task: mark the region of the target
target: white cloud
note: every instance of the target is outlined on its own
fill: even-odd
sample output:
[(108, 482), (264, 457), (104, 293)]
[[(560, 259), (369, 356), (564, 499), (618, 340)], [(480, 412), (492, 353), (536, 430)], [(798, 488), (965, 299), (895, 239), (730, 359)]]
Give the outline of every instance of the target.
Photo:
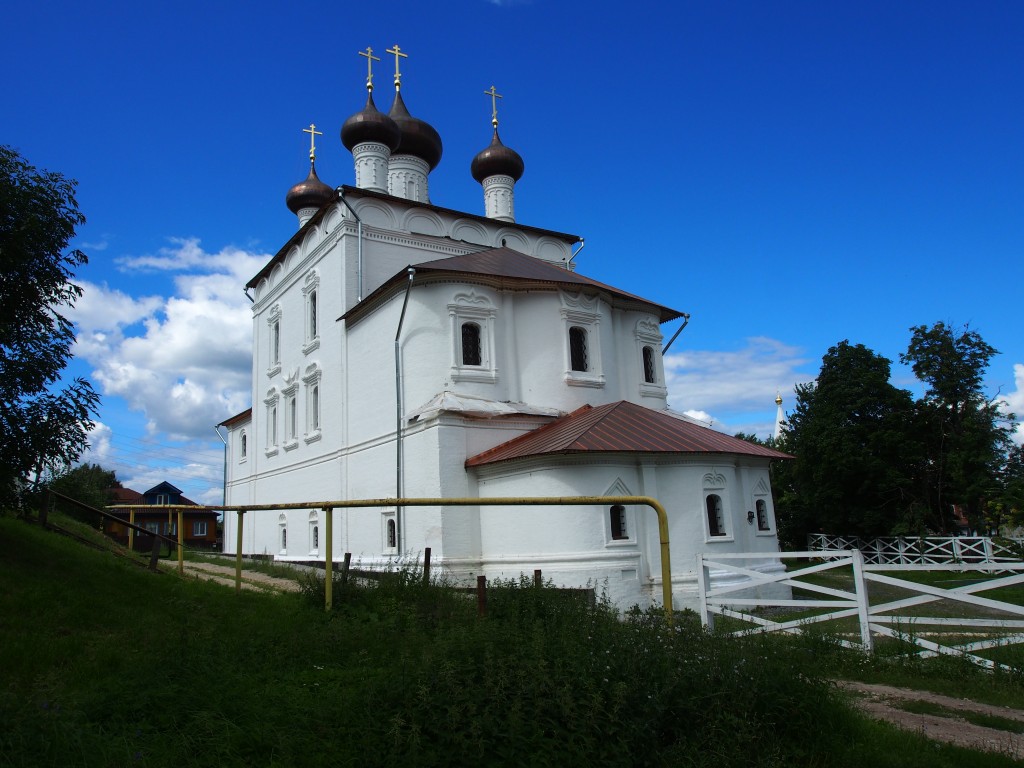
[(778, 393), (791, 402), (795, 384), (811, 380), (816, 376), (799, 370), (808, 363), (800, 349), (769, 338), (755, 337), (747, 339), (746, 346), (736, 351), (693, 350), (667, 356), (664, 361), (671, 408), (685, 412), (698, 411), (707, 414), (722, 411), (737, 413), (775, 410), (774, 401)]
[(1014, 430), (1013, 439), (1019, 444), (1024, 444), (1024, 364), (1018, 363), (1013, 365), (1015, 390), (1001, 397), (1006, 404), (1004, 412), (1013, 413), (1017, 418), (1017, 423)]
[(174, 296), (136, 298), (105, 286), (89, 285), (71, 317), (79, 327), (76, 354), (94, 368), (92, 376), (104, 396), (121, 396), (131, 409), (145, 414), (150, 432), (169, 435), (174, 439), (207, 439), (212, 425), (249, 406), (250, 393), (252, 324), (250, 306), (240, 287), (269, 260), (270, 254), (251, 253), (231, 246), (214, 253), (206, 253), (195, 239), (180, 239), (152, 256), (124, 257), (117, 260), (124, 270), (154, 270), (178, 272), (173, 282)]

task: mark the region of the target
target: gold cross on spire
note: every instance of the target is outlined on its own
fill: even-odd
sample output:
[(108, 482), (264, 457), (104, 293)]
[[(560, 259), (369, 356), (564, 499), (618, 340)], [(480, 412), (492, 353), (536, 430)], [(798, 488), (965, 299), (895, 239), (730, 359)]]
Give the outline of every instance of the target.
[(309, 155), (312, 163), (315, 159), (315, 135), (323, 135), (323, 133), (315, 129), (315, 124), (311, 123), (309, 127), (301, 130), (310, 134), (310, 151)]
[(400, 58), (408, 58), (408, 54), (401, 52), (401, 50), (397, 44), (395, 44), (392, 49), (386, 49), (385, 53), (393, 54), (395, 57), (395, 71), (394, 82), (396, 90), (400, 90), (400, 68), (399, 66)]
[(494, 85), (492, 85), (490, 89), (484, 92), (485, 95), (491, 96), (492, 106), (492, 124), (496, 129), (498, 125), (496, 102), (496, 99), (502, 98), (502, 95), (497, 93)]
[(372, 92), (373, 88), (372, 77), (372, 61), (380, 61), (380, 58), (373, 56), (373, 49), (368, 46), (365, 52), (362, 51), (358, 52), (358, 55), (366, 57), (368, 70), (366, 85), (368, 90)]

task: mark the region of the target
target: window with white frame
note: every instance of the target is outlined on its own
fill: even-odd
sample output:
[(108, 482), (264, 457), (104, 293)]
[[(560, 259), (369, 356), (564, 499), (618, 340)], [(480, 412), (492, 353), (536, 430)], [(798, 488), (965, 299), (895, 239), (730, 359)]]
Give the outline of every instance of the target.
[(279, 554), (283, 555), (287, 554), (287, 516), (282, 512), (279, 516), (278, 520), (279, 536), (278, 534), (280, 550)]
[(205, 536), (207, 535), (208, 527), (207, 521), (193, 521), (192, 534), (194, 537)]
[(629, 534), (627, 529), (626, 510), (625, 506), (618, 504), (611, 506), (609, 510), (611, 539), (616, 540), (625, 540), (629, 539)]
[(266, 417), (266, 425), (265, 429), (266, 441), (265, 451), (268, 456), (277, 453), (279, 440), (278, 425), (280, 396), (275, 387), (268, 391), (267, 396), (264, 401)]
[(708, 523), (709, 536), (725, 536), (726, 534), (724, 510), (721, 497), (716, 494), (708, 494), (705, 500)]
[(397, 550), (397, 521), (394, 511), (384, 512), (382, 517), (383, 529), (383, 550), (385, 554), (394, 554)]
[(656, 320), (652, 318), (646, 318), (637, 322), (635, 329), (635, 336), (638, 353), (638, 368), (640, 375), (640, 392), (642, 396), (664, 397), (668, 394), (664, 381), (663, 364), (660, 348), (663, 338)]
[(243, 462), (247, 460), (248, 444), (248, 437), (246, 431), (242, 430), (239, 437), (239, 461)]
[(472, 290), (456, 294), (448, 305), (452, 343), (451, 348), (451, 365), (453, 381), (475, 381), (491, 383), (498, 379), (498, 371), (494, 354), (495, 346), (495, 321), (497, 310), (486, 295)]
[(314, 510), (310, 512), (308, 521), (309, 529), (310, 555), (317, 555), (319, 551), (319, 519), (318, 512)]
[(305, 391), (305, 427), (304, 440), (308, 443), (320, 439), (321, 435), (321, 384), (322, 372), (317, 363), (307, 366), (302, 379)]
[(755, 502), (755, 508), (758, 531), (770, 531), (770, 524), (768, 516), (768, 509), (765, 499), (757, 499)]
[(319, 284), (320, 280), (318, 271), (314, 269), (307, 274), (302, 290), (305, 307), (305, 337), (303, 347), (303, 353), (308, 354), (319, 347), (320, 339), (319, 331), (320, 327), (319, 316), (320, 312), (319, 301)]
[(282, 344), (281, 329), (282, 313), (280, 305), (276, 304), (269, 312), (267, 321), (268, 329), (268, 366), (267, 375), (271, 376), (281, 371), (281, 348)]
[(565, 381), (571, 386), (603, 387), (605, 382), (601, 360), (600, 327), (600, 300), (596, 297), (587, 297), (582, 294), (574, 295), (562, 292), (561, 297), (561, 314), (563, 322), (565, 345)]
[(282, 390), (284, 406), (283, 414), (284, 422), (284, 434), (283, 449), (288, 450), (294, 449), (298, 443), (298, 398), (299, 380), (298, 369), (285, 376), (285, 385)]
[(704, 515), (706, 526), (706, 534), (708, 538), (723, 538), (731, 540), (730, 522), (728, 512), (726, 478), (724, 474), (717, 470), (706, 473), (703, 477), (702, 483), (703, 487)]

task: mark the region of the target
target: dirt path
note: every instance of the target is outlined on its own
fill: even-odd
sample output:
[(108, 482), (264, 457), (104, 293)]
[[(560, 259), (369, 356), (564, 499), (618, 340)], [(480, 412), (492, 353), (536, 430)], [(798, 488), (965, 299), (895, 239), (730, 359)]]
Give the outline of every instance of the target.
[(1021, 723), (1020, 731), (1024, 731), (1024, 711), (978, 703), (923, 691), (904, 689), (883, 685), (844, 681), (838, 681), (839, 688), (853, 693), (855, 703), (860, 709), (873, 717), (890, 722), (904, 729), (918, 731), (928, 738), (969, 748), (1002, 753), (1018, 759), (1024, 758), (1024, 736), (1007, 731), (979, 726), (957, 717), (945, 717), (909, 712), (894, 705), (898, 701), (922, 701), (951, 710), (989, 715)]
[[(295, 592), (299, 591), (299, 585), (295, 579), (274, 577), (256, 571), (243, 569), (241, 585), (242, 589), (262, 591)], [(186, 574), (201, 579), (235, 587), (235, 567), (202, 562), (195, 563), (185, 562), (184, 569)], [(177, 563), (169, 563), (165, 561), (160, 564), (165, 568), (177, 570)]]

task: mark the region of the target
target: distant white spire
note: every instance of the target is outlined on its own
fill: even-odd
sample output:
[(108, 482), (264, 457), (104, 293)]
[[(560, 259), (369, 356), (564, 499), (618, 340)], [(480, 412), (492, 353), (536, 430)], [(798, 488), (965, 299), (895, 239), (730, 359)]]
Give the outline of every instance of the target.
[(777, 411), (773, 437), (777, 442), (781, 436), (782, 425), (785, 419), (784, 412), (782, 406), (783, 401), (780, 394), (777, 391), (777, 396), (775, 400), (777, 407)]

